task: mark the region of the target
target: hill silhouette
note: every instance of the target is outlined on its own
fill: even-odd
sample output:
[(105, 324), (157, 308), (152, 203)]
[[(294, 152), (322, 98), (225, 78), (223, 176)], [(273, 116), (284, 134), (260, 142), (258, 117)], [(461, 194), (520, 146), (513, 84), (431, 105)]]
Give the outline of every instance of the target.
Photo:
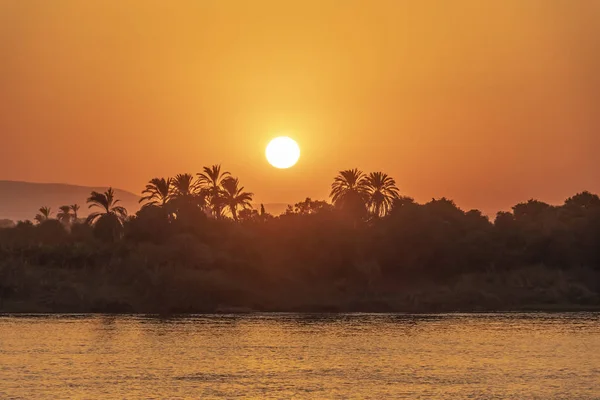
[[(61, 205), (79, 204), (81, 207), (80, 216), (85, 218), (89, 213), (86, 205), (86, 200), (92, 191), (104, 192), (108, 187), (96, 187), (84, 186), (61, 183), (39, 183), (19, 181), (0, 180), (0, 220), (7, 219), (14, 221), (25, 220), (32, 220), (40, 207), (49, 206), (55, 214)], [(116, 194), (130, 214), (135, 214), (140, 208), (139, 200), (140, 196), (128, 191), (120, 189), (115, 189)], [(282, 214), (287, 209), (288, 203), (267, 203), (263, 205), (268, 213), (275, 215)], [(258, 209), (261, 204), (255, 204)]]
[[(107, 187), (91, 187), (57, 183), (35, 183), (19, 181), (13, 181), (1, 180), (0, 185), (0, 219), (10, 219), (14, 221), (33, 219), (38, 209), (42, 206), (49, 206), (55, 214), (58, 210), (58, 206), (76, 204), (81, 206), (80, 216), (85, 218), (89, 213), (86, 204), (86, 200), (90, 195), (91, 191), (105, 191)], [(139, 202), (139, 196), (125, 190), (114, 189), (122, 204), (131, 213), (135, 213), (140, 207)]]

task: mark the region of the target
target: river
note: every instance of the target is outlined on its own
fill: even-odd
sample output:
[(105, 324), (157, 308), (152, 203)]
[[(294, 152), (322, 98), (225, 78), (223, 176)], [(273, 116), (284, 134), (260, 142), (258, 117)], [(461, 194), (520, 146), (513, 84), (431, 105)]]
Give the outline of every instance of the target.
[(450, 314), (428, 315), (384, 314), (282, 314), (198, 315), (167, 319), (147, 316), (67, 315), (0, 315), (0, 399), (175, 399), (179, 398), (328, 399), (357, 399), (428, 398), (451, 399), (477, 398), (548, 399), (600, 399), (600, 313), (502, 313), (498, 314)]

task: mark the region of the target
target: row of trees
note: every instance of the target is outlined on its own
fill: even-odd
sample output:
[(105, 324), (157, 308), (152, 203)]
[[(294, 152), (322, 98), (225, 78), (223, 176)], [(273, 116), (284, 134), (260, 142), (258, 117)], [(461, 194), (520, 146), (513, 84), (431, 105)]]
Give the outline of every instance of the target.
[(154, 178), (147, 184), (140, 202), (144, 202), (144, 207), (151, 206), (164, 207), (171, 215), (176, 216), (184, 209), (195, 207), (201, 209), (219, 220), (228, 214), (233, 220), (238, 221), (238, 210), (252, 208), (253, 193), (244, 191), (244, 187), (240, 186), (239, 179), (232, 176), (230, 172), (222, 170), (220, 165), (214, 165), (210, 167), (204, 167), (202, 172), (197, 174), (197, 179), (191, 174), (179, 174), (172, 178)]
[[(533, 199), (513, 206), (512, 211), (499, 213), (493, 222), (478, 210), (464, 211), (448, 198), (435, 199), (423, 204), (401, 195), (393, 178), (381, 172), (365, 173), (356, 169), (340, 171), (331, 184), (330, 201), (306, 199), (288, 207), (284, 213), (276, 217), (252, 206), (253, 196), (229, 173), (216, 164), (195, 175), (183, 173), (172, 178), (153, 178), (143, 191), (141, 210), (130, 216), (112, 190), (91, 193), (86, 203), (92, 214), (80, 219), (76, 205), (61, 207), (55, 219), (49, 208), (40, 209), (38, 224), (24, 221), (9, 229), (0, 229), (0, 285), (22, 300), (41, 292), (44, 300), (62, 292), (66, 297), (56, 303), (77, 306), (83, 297), (71, 297), (65, 286), (94, 293), (98, 278), (115, 290), (96, 293), (103, 299), (138, 302), (152, 312), (161, 307), (182, 311), (204, 310), (206, 304), (230, 304), (253, 307), (268, 304), (267, 309), (290, 310), (299, 305), (344, 301), (363, 301), (365, 293), (401, 295), (414, 288), (434, 287), (433, 294), (466, 278), (468, 293), (436, 300), (441, 305), (453, 300), (468, 308), (482, 299), (475, 293), (480, 285), (501, 285), (499, 291), (484, 297), (493, 303), (502, 297), (501, 304), (568, 301), (580, 304), (600, 304), (600, 197), (588, 192), (579, 193), (556, 207)], [(57, 290), (46, 289), (48, 280), (54, 279)], [(59, 273), (63, 270), (83, 270), (83, 274)], [(521, 280), (521, 273), (533, 269), (537, 271)], [(33, 272), (44, 274), (39, 280)], [(413, 304), (410, 297), (403, 304)]]
[[(80, 206), (76, 204), (71, 205), (67, 205), (59, 207), (59, 211), (57, 215), (56, 219), (61, 222), (67, 226), (73, 223), (78, 221), (78, 214)], [(34, 219), (37, 223), (41, 223), (48, 220), (52, 218), (52, 211), (50, 207), (44, 206), (39, 209), (38, 215), (37, 213)]]
[[(240, 182), (227, 171), (223, 171), (219, 164), (203, 168), (203, 172), (196, 174), (196, 178), (190, 173), (179, 174), (172, 178), (154, 178), (150, 180), (143, 191), (140, 201), (143, 210), (148, 207), (161, 208), (170, 219), (185, 218), (186, 214), (200, 211), (209, 217), (217, 219), (230, 218), (235, 221), (270, 218), (261, 204), (260, 213), (252, 207), (253, 193), (245, 191)], [(313, 201), (309, 199), (287, 208), (286, 214), (310, 214), (334, 206), (351, 218), (357, 220), (383, 217), (389, 213), (395, 201), (400, 198), (399, 191), (393, 178), (383, 172), (364, 173), (357, 169), (342, 170), (335, 178), (331, 188), (332, 204), (322, 201)], [(115, 198), (115, 191), (110, 187), (105, 193), (92, 192), (87, 202), (90, 209), (99, 209), (88, 216), (85, 222), (91, 225), (97, 224), (109, 232), (108, 237), (112, 239), (118, 236), (128, 216), (127, 210), (119, 205), (120, 200)], [(66, 226), (78, 222), (79, 204), (60, 206), (56, 219)], [(48, 207), (41, 207), (34, 219), (37, 223), (42, 223), (52, 218), (52, 210)]]
[[(264, 206), (260, 205), (260, 212), (252, 207), (253, 193), (245, 191), (240, 182), (227, 171), (223, 171), (219, 164), (203, 168), (203, 172), (194, 175), (187, 173), (177, 175), (173, 178), (155, 178), (150, 180), (143, 191), (140, 200), (142, 206), (141, 213), (148, 209), (160, 209), (172, 221), (203, 215), (217, 220), (230, 219), (236, 221), (263, 220), (274, 217), (265, 212)], [(332, 182), (330, 195), (331, 203), (324, 201), (315, 201), (309, 198), (294, 205), (289, 205), (284, 215), (309, 215), (326, 211), (335, 211), (355, 223), (359, 221), (370, 222), (389, 216), (395, 210), (416, 204), (411, 198), (400, 196), (395, 180), (384, 172), (372, 172), (367, 174), (357, 169), (347, 169), (339, 172)], [(556, 207), (540, 201), (532, 200), (515, 205), (512, 212), (499, 212), (494, 223), (500, 226), (506, 226), (515, 221), (525, 221), (548, 224), (548, 215), (565, 214), (571, 217), (577, 214), (572, 210), (594, 209), (600, 206), (598, 196), (584, 191), (566, 200), (564, 206)], [(120, 205), (113, 188), (101, 193), (93, 191), (87, 200), (88, 208), (95, 210), (84, 220), (80, 220), (78, 214), (81, 206), (74, 204), (60, 207), (56, 219), (66, 226), (83, 221), (90, 225), (94, 225), (105, 220), (109, 220), (122, 227), (126, 220), (136, 216), (128, 216), (127, 210)], [(48, 207), (41, 207), (34, 219), (38, 224), (52, 219), (52, 210)], [(471, 210), (466, 215), (477, 215), (481, 218), (485, 219), (478, 210)], [(443, 198), (436, 202), (450, 202), (454, 208), (459, 209), (450, 201)]]
[[(134, 240), (161, 243), (178, 234), (191, 234), (206, 241), (210, 230), (227, 229), (214, 224), (207, 228), (209, 221), (222, 222), (227, 226), (227, 221), (239, 222), (260, 237), (274, 236), (269, 239), (277, 247), (286, 248), (279, 242), (289, 234), (290, 242), (303, 243), (320, 236), (322, 241), (331, 241), (321, 235), (355, 238), (344, 246), (355, 255), (349, 257), (376, 258), (379, 264), (394, 269), (397, 263), (404, 265), (404, 271), (424, 267), (436, 269), (443, 265), (446, 272), (476, 269), (480, 267), (543, 263), (549, 265), (600, 265), (600, 198), (595, 194), (584, 192), (568, 198), (562, 206), (554, 206), (535, 200), (517, 204), (511, 212), (500, 212), (493, 222), (477, 210), (465, 212), (445, 198), (421, 204), (408, 197), (401, 196), (393, 178), (382, 172), (365, 173), (356, 169), (342, 170), (333, 180), (330, 193), (331, 203), (308, 198), (291, 206), (280, 217), (273, 217), (261, 206), (259, 211), (252, 208), (253, 193), (245, 192), (238, 179), (214, 164), (196, 175), (180, 174), (173, 178), (155, 178), (148, 183), (140, 200), (143, 205), (137, 215), (128, 215), (110, 187), (105, 193), (92, 192), (86, 203), (93, 212), (82, 223), (78, 218), (79, 205), (61, 207), (56, 219), (51, 219), (51, 210), (43, 206), (35, 219), (41, 226), (55, 220), (72, 229), (77, 225), (90, 226), (97, 238), (113, 242), (127, 235)], [(307, 256), (290, 251), (299, 259)], [(312, 252), (320, 252), (316, 241)]]
[(334, 179), (330, 196), (333, 204), (350, 213), (357, 218), (365, 218), (370, 214), (374, 218), (385, 216), (390, 210), (395, 200), (399, 198), (399, 191), (393, 178), (382, 172), (373, 172), (367, 175), (358, 169), (342, 170)]
[[(219, 164), (211, 167), (205, 167), (202, 173), (197, 174), (198, 178), (194, 181), (191, 174), (181, 174), (173, 178), (154, 178), (148, 183), (140, 201), (145, 202), (145, 206), (159, 206), (168, 208), (175, 203), (169, 210), (176, 214), (177, 204), (182, 199), (191, 200), (198, 207), (207, 210), (209, 214), (218, 219), (226, 215), (232, 216), (233, 220), (238, 221), (238, 209), (246, 210), (252, 208), (253, 193), (247, 192), (239, 184), (239, 180), (226, 171), (222, 172)], [(330, 196), (333, 204), (354, 214), (358, 217), (367, 217), (369, 213), (373, 217), (382, 217), (389, 212), (395, 199), (399, 198), (399, 191), (393, 178), (383, 172), (375, 172), (368, 175), (357, 169), (343, 170), (334, 179)]]

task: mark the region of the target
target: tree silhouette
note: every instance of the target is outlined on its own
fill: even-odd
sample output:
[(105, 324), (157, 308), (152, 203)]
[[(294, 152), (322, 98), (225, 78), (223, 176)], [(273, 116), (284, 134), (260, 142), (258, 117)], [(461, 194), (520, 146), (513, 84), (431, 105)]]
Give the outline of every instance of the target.
[(221, 172), (221, 164), (216, 164), (210, 167), (204, 167), (202, 173), (198, 173), (198, 183), (202, 190), (206, 195), (209, 203), (212, 209), (213, 215), (217, 218), (221, 218), (223, 203), (220, 198), (223, 194), (223, 190), (222, 185), (223, 181), (231, 177), (231, 174), (227, 171)]
[(60, 210), (58, 214), (57, 215), (57, 219), (62, 223), (65, 225), (69, 225), (71, 222), (73, 218), (73, 214), (71, 214), (71, 206), (65, 205), (66, 206), (62, 206), (58, 209)]
[(52, 212), (50, 207), (48, 207), (44, 206), (39, 209), (39, 213), (34, 217), (34, 220), (40, 224), (45, 221), (49, 220), (51, 216)]
[(200, 192), (198, 182), (195, 181), (193, 175), (186, 173), (176, 175), (172, 183), (172, 192), (168, 206), (170, 214), (174, 214), (174, 217), (179, 220), (179, 223), (184, 223), (186, 226), (193, 225), (192, 220), (196, 221), (199, 217), (199, 210), (203, 215), (206, 204), (206, 200), (204, 194)]
[(526, 202), (518, 204), (512, 207), (514, 216), (517, 221), (526, 222), (541, 221), (551, 212), (555, 210), (555, 207), (543, 202), (533, 199), (531, 199)]
[(108, 188), (103, 194), (92, 190), (90, 197), (85, 201), (89, 204), (88, 208), (101, 208), (102, 212), (95, 212), (89, 215), (86, 222), (93, 224), (98, 219), (108, 215), (115, 215), (121, 223), (124, 221), (127, 216), (127, 212), (124, 207), (117, 205), (121, 200), (115, 199), (115, 193), (112, 188)]
[(345, 201), (344, 200), (350, 193), (355, 193), (365, 198), (368, 191), (368, 188), (365, 174), (358, 169), (342, 170), (334, 179), (334, 181), (331, 186), (331, 191), (330, 196), (334, 204)]
[(239, 206), (244, 209), (251, 208), (251, 202), (253, 197), (253, 193), (243, 191), (245, 187), (239, 187), (239, 180), (236, 178), (228, 177), (221, 182), (223, 191), (221, 197), (222, 204), (228, 208), (234, 220), (238, 222), (237, 210)]
[(368, 185), (365, 174), (358, 169), (342, 170), (335, 178), (331, 186), (331, 191), (330, 196), (334, 205), (348, 214), (354, 219), (355, 223), (366, 215), (367, 211), (368, 194)]
[(77, 204), (72, 204), (70, 207), (73, 213), (73, 221), (76, 222), (78, 221), (78, 212), (80, 208), (81, 207)]
[(293, 207), (289, 204), (284, 214), (291, 214), (306, 215), (315, 214), (321, 211), (330, 209), (333, 206), (325, 201), (313, 200), (310, 198), (306, 198), (304, 201), (296, 203)]
[(152, 178), (146, 186), (146, 188), (141, 192), (144, 196), (140, 198), (139, 203), (146, 202), (143, 207), (154, 205), (159, 205), (164, 207), (170, 199), (172, 192), (172, 185), (173, 181), (172, 178)]
[(399, 191), (393, 178), (382, 172), (372, 172), (366, 177), (366, 181), (368, 197), (368, 205), (373, 215), (377, 217), (381, 217), (387, 214), (393, 206), (394, 202), (399, 196)]
[(183, 174), (177, 174), (172, 183), (173, 192), (172, 193), (172, 198), (178, 198), (176, 199), (187, 198), (192, 198), (197, 195), (198, 185), (194, 180), (194, 177), (188, 173)]
[(246, 208), (248, 209), (243, 209), (239, 211), (238, 216), (238, 220), (242, 222), (253, 221), (257, 221), (261, 219), (262, 217), (257, 210)]
[(259, 210), (251, 208), (244, 208), (238, 212), (238, 221), (242, 222), (252, 222), (256, 223), (259, 222), (263, 223), (270, 220), (274, 218), (271, 214), (267, 213), (263, 204), (261, 204)]
[(0, 219), (0, 229), (11, 228), (15, 226), (17, 225), (12, 220), (8, 219)]
[(120, 237), (124, 222), (127, 216), (127, 212), (125, 208), (119, 205), (120, 200), (115, 199), (115, 194), (113, 189), (109, 188), (106, 192), (102, 193), (92, 191), (90, 196), (87, 200), (88, 208), (100, 208), (101, 212), (92, 212), (87, 218), (86, 223), (95, 225), (95, 232), (100, 238), (108, 240), (115, 240)]
[(600, 197), (587, 191), (584, 191), (566, 199), (564, 204), (567, 208), (576, 209), (600, 209)]
[[(559, 206), (532, 200), (515, 205), (509, 212), (500, 212), (493, 222), (479, 210), (464, 211), (448, 198), (440, 198), (421, 204), (409, 197), (399, 196), (395, 181), (383, 172), (363, 173), (357, 169), (341, 171), (330, 187), (333, 203), (303, 197), (280, 216), (270, 216), (263, 206), (252, 208), (253, 195), (241, 187), (240, 181), (215, 166), (205, 169), (202, 181), (194, 174), (182, 174), (171, 180), (150, 180), (147, 186), (145, 205), (133, 216), (128, 216), (110, 188), (104, 193), (92, 192), (87, 201), (93, 213), (88, 224), (71, 224), (79, 206), (62, 207), (52, 216), (50, 208), (42, 206), (35, 223), (19, 222), (12, 228), (0, 220), (0, 256), (9, 261), (0, 264), (0, 286), (17, 288), (15, 305), (28, 300), (39, 301), (42, 310), (48, 307), (101, 311), (104, 306), (131, 300), (136, 310), (167, 312), (201, 312), (231, 305), (272, 309), (349, 309), (439, 311), (458, 309), (503, 309), (532, 304), (596, 307), (600, 300), (600, 196), (586, 192), (576, 194)], [(83, 302), (69, 290), (55, 291), (55, 287), (75, 287), (92, 293), (100, 278), (104, 290)], [(204, 196), (210, 200), (211, 192), (217, 201), (205, 206)], [(214, 212), (227, 218), (212, 219)]]
[(398, 198), (394, 199), (394, 200), (391, 211), (395, 211), (399, 210), (403, 208), (412, 207), (416, 205), (415, 201), (412, 197), (406, 196), (399, 196)]

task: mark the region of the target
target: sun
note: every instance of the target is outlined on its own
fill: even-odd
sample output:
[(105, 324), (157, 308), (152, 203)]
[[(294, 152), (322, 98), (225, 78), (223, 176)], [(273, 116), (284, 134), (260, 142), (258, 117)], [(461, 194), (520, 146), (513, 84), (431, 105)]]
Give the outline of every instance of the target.
[(289, 168), (296, 164), (300, 156), (300, 149), (296, 141), (288, 137), (283, 136), (272, 139), (266, 147), (266, 157), (269, 163), (274, 167), (282, 169)]

